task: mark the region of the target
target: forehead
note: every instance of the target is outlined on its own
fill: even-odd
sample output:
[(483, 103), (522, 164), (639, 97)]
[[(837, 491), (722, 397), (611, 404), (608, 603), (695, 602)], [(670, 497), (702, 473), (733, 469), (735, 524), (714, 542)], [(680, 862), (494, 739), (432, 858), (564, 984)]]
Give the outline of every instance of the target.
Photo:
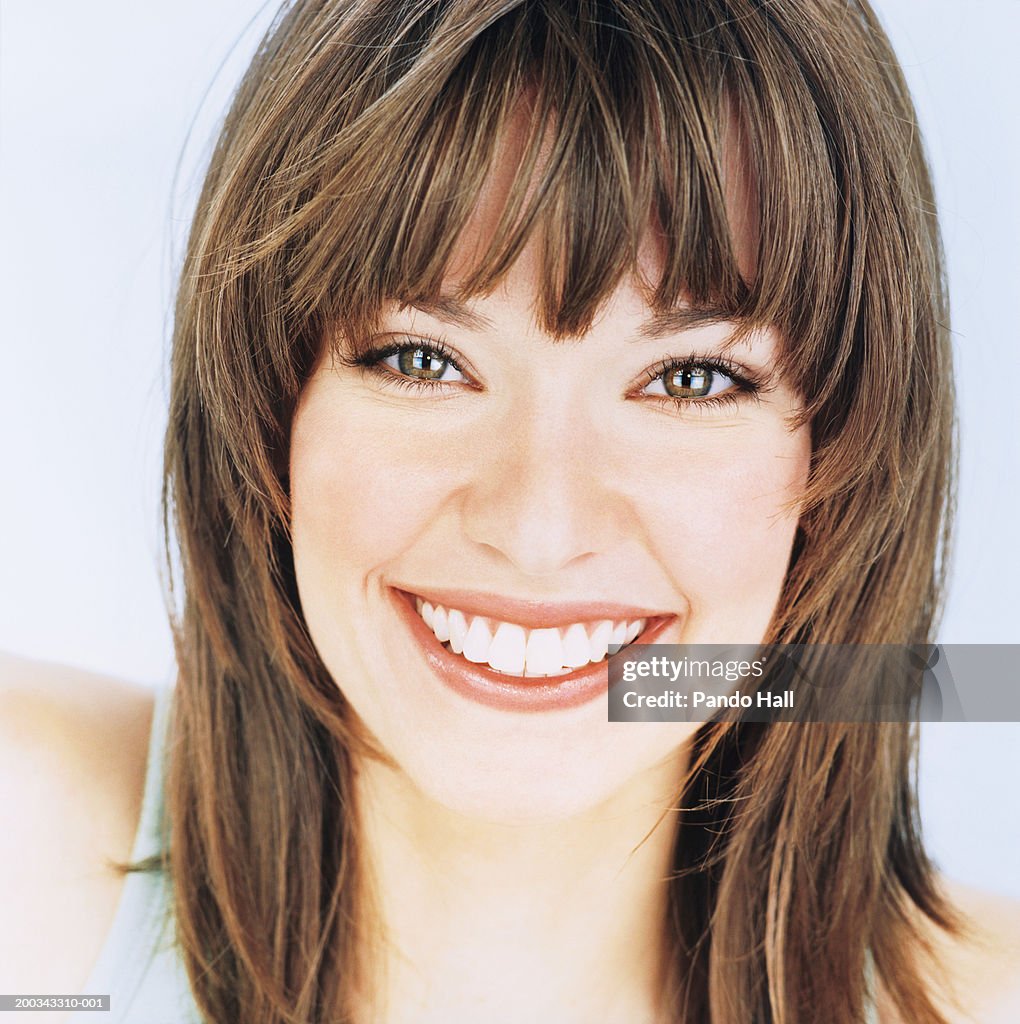
[[(542, 197), (538, 195), (555, 146), (555, 134), (562, 127), (553, 120), (543, 133), (536, 160), (522, 188), (521, 175), (533, 129), (534, 100), (527, 93), (518, 100), (496, 144), (494, 157), (463, 230), (458, 234), (437, 295), (399, 298), (455, 323), (480, 327), (477, 304), (465, 300), (479, 292), (471, 286), (474, 273), (492, 251), (494, 240), (528, 210), (541, 210)], [(683, 294), (674, 308), (646, 313), (669, 258), (669, 240), (659, 219), (651, 208), (633, 243), (631, 263), (605, 302), (631, 309), (643, 307), (640, 335), (654, 337), (728, 317), (733, 311), (722, 303), (693, 301)], [(738, 118), (729, 107), (720, 129), (724, 139), (719, 174), (729, 235), (741, 277), (750, 282), (756, 271), (759, 224), (756, 181)], [(566, 239), (555, 235), (555, 222), (547, 221), (528, 234), (525, 244), (498, 281), (494, 293), (504, 301), (531, 296), (534, 320), (543, 320), (538, 305), (558, 249), (562, 259), (584, 260), (584, 253), (566, 253)], [(591, 209), (573, 209), (575, 217), (591, 217)]]

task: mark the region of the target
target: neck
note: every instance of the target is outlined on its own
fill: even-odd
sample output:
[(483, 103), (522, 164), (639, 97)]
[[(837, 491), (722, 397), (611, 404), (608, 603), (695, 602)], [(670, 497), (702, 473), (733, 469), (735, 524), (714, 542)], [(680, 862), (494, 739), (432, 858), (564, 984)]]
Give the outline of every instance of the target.
[(443, 807), (421, 792), (399, 771), (374, 762), (363, 764), (358, 774), (364, 862), (372, 867), (368, 899), (376, 944), (368, 967), (369, 993), (358, 1024), (433, 1024), (480, 1019), (495, 1024), (552, 1019), (562, 1024), (648, 1024), (655, 1020), (669, 953), (665, 947), (668, 880), (676, 825), (675, 798), (683, 767), (678, 755), (635, 780), (596, 807), (563, 821), (517, 824), (478, 820)]

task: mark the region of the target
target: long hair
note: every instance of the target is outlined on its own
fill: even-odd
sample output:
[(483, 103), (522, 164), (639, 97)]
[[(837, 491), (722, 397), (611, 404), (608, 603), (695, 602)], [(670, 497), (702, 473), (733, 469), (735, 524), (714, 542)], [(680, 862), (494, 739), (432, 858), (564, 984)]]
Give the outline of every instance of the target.
[[(288, 443), (294, 404), (327, 336), (370, 323), (385, 300), (435, 296), (513, 113), (525, 96), (532, 112), (504, 211), (462, 290), (465, 298), (492, 290), (530, 240), (540, 238), (543, 267), (538, 320), (552, 335), (580, 335), (635, 262), (640, 237), (651, 229), (663, 241), (663, 271), (648, 293), (656, 312), (689, 300), (728, 310), (737, 323), (777, 326), (784, 341), (780, 367), (803, 397), (813, 450), (808, 492), (769, 642), (905, 643), (930, 641), (943, 588), (952, 494), (953, 428), (947, 304), (933, 194), (908, 92), (884, 32), (863, 0), (297, 0), (278, 15), (237, 92), (210, 162), (180, 278), (173, 339), (171, 408), (165, 450), (165, 515), (179, 542), (178, 665), (167, 795), (169, 842), (165, 857), (184, 962), (201, 1012), (214, 1024), (346, 1021), (363, 976), (358, 929), (368, 916), (352, 783), (353, 757), (366, 751), (342, 691), (323, 666), (301, 617), (289, 540)], [(909, 724), (708, 724), (698, 730), (677, 833), (667, 938), (674, 966), (665, 1005), (676, 1024), (859, 1022), (868, 955), (905, 1020), (939, 1023), (918, 959), (927, 920), (953, 927), (919, 840), (913, 780), (914, 736)], [(736, 123), (759, 219), (754, 274), (741, 275), (723, 196), (723, 139)]]

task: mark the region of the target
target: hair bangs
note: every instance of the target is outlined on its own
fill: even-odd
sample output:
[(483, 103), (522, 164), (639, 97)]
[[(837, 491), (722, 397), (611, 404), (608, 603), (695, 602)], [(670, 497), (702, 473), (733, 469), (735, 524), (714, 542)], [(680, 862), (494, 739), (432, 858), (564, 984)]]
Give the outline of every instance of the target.
[[(307, 182), (312, 198), (296, 214), (288, 236), (292, 254), (291, 299), (295, 309), (352, 330), (373, 320), (384, 301), (431, 299), (450, 286), (449, 272), (483, 195), (499, 206), (482, 248), (454, 284), (459, 298), (491, 292), (533, 238), (541, 254), (538, 324), (555, 336), (581, 335), (626, 273), (642, 282), (656, 313), (685, 305), (709, 308), (750, 326), (773, 322), (799, 337), (819, 338), (818, 319), (832, 304), (816, 300), (841, 278), (834, 220), (834, 187), (803, 164), (806, 151), (826, 165), (824, 141), (805, 85), (803, 110), (761, 97), (748, 65), (769, 43), (767, 28), (751, 17), (724, 26), (703, 11), (639, 3), (611, 5), (590, 2), (570, 11), (558, 4), (516, 4), (495, 19), (487, 4), (467, 16), (457, 7), (455, 27), (437, 19), (430, 34), (407, 46), (400, 76), (361, 109), (349, 109), (316, 164), (317, 180)], [(747, 189), (754, 212), (753, 238), (734, 238), (732, 201)], [(639, 251), (646, 242), (655, 254), (654, 280), (639, 265)], [(749, 249), (751, 273), (741, 272), (740, 248)]]

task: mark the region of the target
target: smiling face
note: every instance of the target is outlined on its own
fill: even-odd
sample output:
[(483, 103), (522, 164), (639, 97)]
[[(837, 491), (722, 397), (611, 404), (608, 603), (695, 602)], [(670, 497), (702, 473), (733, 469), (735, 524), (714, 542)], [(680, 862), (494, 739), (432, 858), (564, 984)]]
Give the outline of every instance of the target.
[(784, 580), (796, 525), (795, 502), (807, 476), (809, 429), (790, 427), (799, 402), (777, 374), (778, 336), (763, 330), (730, 347), (731, 323), (688, 326), (683, 316), (655, 318), (632, 281), (620, 285), (584, 337), (563, 341), (544, 335), (533, 319), (538, 267), (527, 249), (494, 294), (467, 303), (441, 302), (426, 308), (387, 306), (374, 336), (341, 340), (339, 358), (325, 353), (306, 384), (293, 422), (291, 466), (295, 566), (304, 615), (320, 655), (362, 721), (412, 784), (449, 808), (513, 820), (573, 813), (596, 804), (676, 753), (695, 727), (685, 724), (608, 724), (603, 661), (609, 640), (708, 643), (754, 643), (764, 637)]
[[(518, 105), (469, 220), (458, 241), (437, 299), (385, 305), (372, 331), (329, 339), (304, 388), (292, 424), (290, 473), (295, 570), (304, 616), (317, 650), (363, 724), (398, 767), (404, 782), (450, 808), (493, 820), (544, 820), (593, 808), (630, 788), (660, 802), (683, 768), (677, 756), (697, 726), (685, 723), (608, 723), (606, 648), (628, 642), (754, 644), (764, 639), (785, 578), (810, 456), (809, 427), (793, 425), (801, 403), (779, 372), (780, 337), (764, 328), (733, 344), (734, 325), (688, 305), (657, 316), (646, 302), (647, 284), (663, 273), (662, 235), (647, 231), (636, 254), (636, 276), (625, 276), (580, 337), (554, 338), (539, 326), (544, 272), (541, 233), (536, 232), (492, 292), (463, 301), (456, 299), (498, 228), (530, 126), (527, 100)], [(757, 217), (736, 119), (728, 119), (721, 169), (731, 234), (742, 277), (753, 277)]]

